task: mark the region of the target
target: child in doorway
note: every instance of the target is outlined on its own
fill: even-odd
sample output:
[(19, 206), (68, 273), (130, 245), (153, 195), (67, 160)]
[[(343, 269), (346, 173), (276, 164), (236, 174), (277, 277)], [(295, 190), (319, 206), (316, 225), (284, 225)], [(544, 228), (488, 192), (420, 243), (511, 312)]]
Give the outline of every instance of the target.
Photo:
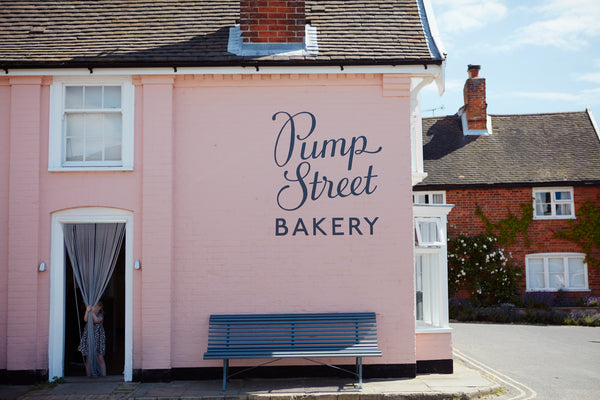
[[(87, 324), (90, 314), (94, 324), (94, 337), (96, 345), (96, 354), (100, 370), (101, 376), (106, 376), (106, 366), (104, 358), (105, 350), (105, 344), (106, 340), (105, 335), (105, 331), (103, 326), (104, 316), (103, 304), (100, 300), (95, 306), (87, 306), (84, 318), (84, 320)], [(91, 377), (88, 354), (88, 336), (87, 329), (84, 330), (78, 349), (85, 358), (86, 375)]]

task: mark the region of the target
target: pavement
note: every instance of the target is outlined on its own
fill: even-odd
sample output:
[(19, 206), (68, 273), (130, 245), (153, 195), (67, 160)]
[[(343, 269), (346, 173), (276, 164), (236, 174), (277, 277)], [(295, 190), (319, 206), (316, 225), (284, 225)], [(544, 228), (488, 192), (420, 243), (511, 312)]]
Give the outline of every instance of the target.
[(492, 396), (501, 391), (501, 386), (488, 376), (455, 359), (453, 374), (422, 374), (414, 378), (396, 379), (378, 379), (364, 380), (362, 390), (352, 380), (340, 378), (249, 379), (231, 379), (227, 386), (227, 390), (222, 392), (220, 380), (196, 381), (175, 381), (164, 383), (123, 382), (121, 376), (98, 378), (76, 377), (66, 377), (65, 382), (57, 385), (43, 384), (28, 386), (0, 385), (0, 400), (119, 400), (124, 399), (149, 400), (292, 400), (301, 398), (305, 400), (421, 400), (431, 399), (438, 400), (457, 400), (476, 399)]

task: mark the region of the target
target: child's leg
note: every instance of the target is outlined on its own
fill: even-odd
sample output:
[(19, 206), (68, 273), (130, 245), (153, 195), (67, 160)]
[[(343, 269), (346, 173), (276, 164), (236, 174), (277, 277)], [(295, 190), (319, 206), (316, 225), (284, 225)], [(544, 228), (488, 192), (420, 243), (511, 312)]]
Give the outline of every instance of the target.
[(106, 376), (106, 366), (104, 358), (105, 357), (101, 354), (97, 354), (98, 361), (100, 368), (101, 372), (101, 376)]

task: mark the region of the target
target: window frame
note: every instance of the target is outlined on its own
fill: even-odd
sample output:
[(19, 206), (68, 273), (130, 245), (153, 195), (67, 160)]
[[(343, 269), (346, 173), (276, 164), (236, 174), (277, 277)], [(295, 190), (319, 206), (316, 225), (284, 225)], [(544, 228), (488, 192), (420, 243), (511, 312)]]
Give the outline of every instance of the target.
[[(533, 215), (533, 219), (537, 220), (558, 219), (576, 219), (575, 212), (574, 192), (573, 187), (558, 187), (554, 188), (532, 188)], [(551, 207), (552, 215), (538, 215), (536, 208), (536, 193), (546, 193), (551, 192)], [(556, 207), (554, 207), (558, 204), (570, 204), (571, 208), (571, 215), (556, 215)], [(558, 192), (570, 192), (571, 200), (556, 200), (555, 194)]]
[[(416, 237), (416, 246), (421, 247), (437, 247), (446, 245), (446, 241), (444, 233), (442, 229), (443, 223), (441, 217), (419, 217), (414, 218), (415, 231)], [(422, 222), (431, 223), (435, 223), (436, 227), (437, 235), (439, 240), (432, 242), (427, 242), (423, 239), (423, 235), (420, 223)]]
[[(53, 82), (50, 87), (49, 145), (48, 171), (131, 171), (134, 167), (134, 86), (130, 76), (71, 77), (54, 77)], [(122, 118), (121, 161), (92, 161), (66, 162), (66, 153), (65, 122), (66, 118), (65, 93), (67, 86), (121, 86), (121, 110)]]
[[(446, 191), (413, 191), (413, 204), (418, 204), (439, 205), (446, 204)], [(420, 202), (416, 201), (416, 197), (419, 196), (427, 196), (431, 199), (434, 195), (441, 195), (442, 197), (442, 203), (433, 203), (430, 201), (424, 202)]]
[[(415, 229), (414, 258), (413, 262), (415, 285), (415, 325), (417, 333), (443, 333), (452, 332), (449, 325), (448, 298), (447, 246), (446, 237), (447, 216), (453, 207), (452, 205), (413, 205), (413, 217)], [(434, 245), (430, 244), (425, 244), (419, 241), (417, 228), (419, 220), (436, 221), (439, 237), (441, 241)], [(423, 256), (429, 258), (437, 265), (428, 265), (428, 270), (423, 269), (421, 279), (422, 296), (421, 303), (423, 308), (422, 319), (417, 319), (419, 316), (417, 292), (419, 281), (417, 266), (418, 259)], [(423, 279), (427, 279), (426, 283)]]
[[(585, 291), (589, 291), (588, 272), (588, 266), (585, 260), (585, 254), (581, 253), (536, 253), (526, 255), (526, 292), (538, 292), (542, 291), (547, 292), (555, 292), (560, 290), (567, 291), (573, 291), (578, 292)], [(564, 280), (567, 284), (566, 286), (559, 288), (551, 288), (550, 285), (549, 259), (557, 259), (562, 258), (563, 276)], [(534, 287), (536, 288), (531, 287), (532, 283), (530, 277), (530, 263), (532, 259), (543, 259), (544, 277), (544, 288)], [(584, 284), (583, 287), (572, 287), (570, 280), (569, 259), (576, 259), (581, 260), (583, 267)]]

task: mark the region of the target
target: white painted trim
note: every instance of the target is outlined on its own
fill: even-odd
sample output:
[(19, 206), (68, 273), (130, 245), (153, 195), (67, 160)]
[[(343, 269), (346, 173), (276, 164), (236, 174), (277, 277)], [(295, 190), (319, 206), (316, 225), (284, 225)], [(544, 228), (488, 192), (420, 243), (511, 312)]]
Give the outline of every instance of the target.
[(590, 108), (585, 108), (591, 123), (598, 138), (600, 141), (600, 131), (593, 115)]
[[(72, 171), (132, 171), (134, 164), (134, 130), (135, 90), (130, 76), (91, 76), (62, 76), (55, 78), (50, 87), (49, 134), (49, 145), (48, 170), (53, 172)], [(105, 165), (84, 165), (63, 165), (63, 158), (65, 142), (63, 125), (64, 113), (64, 85), (109, 85), (121, 85), (122, 104), (121, 111), (123, 117), (122, 126), (122, 159), (120, 165), (115, 166)]]
[[(438, 256), (438, 265), (437, 278), (435, 282), (431, 282), (432, 286), (436, 286), (438, 290), (434, 293), (430, 299), (433, 309), (432, 322), (436, 325), (424, 327), (424, 325), (416, 326), (416, 333), (423, 333), (426, 328), (428, 333), (446, 333), (449, 328), (448, 291), (447, 250), (447, 244), (445, 240), (439, 247), (421, 247), (414, 245), (413, 269), (416, 264), (416, 258), (421, 254), (433, 254)], [(423, 217), (438, 218), (441, 224), (440, 230), (446, 237), (447, 227), (447, 215), (454, 206), (445, 204), (443, 205), (413, 205), (413, 218), (416, 224), (416, 220)], [(415, 303), (415, 318), (416, 316), (416, 301)]]
[(417, 325), (416, 328), (415, 333), (418, 334), (434, 334), (447, 333), (451, 333), (453, 332), (453, 328), (449, 327), (441, 327), (421, 326)]
[[(532, 190), (533, 216), (533, 220), (551, 220), (572, 219), (576, 219), (575, 210), (575, 206), (574, 191), (573, 187), (533, 187)], [(538, 216), (535, 209), (536, 203), (536, 193), (541, 192), (541, 193), (548, 192), (554, 193), (555, 192), (559, 192), (562, 191), (567, 191), (571, 193), (571, 201), (561, 201), (557, 204), (570, 204), (572, 211), (572, 215), (566, 215), (562, 216), (554, 214), (554, 207), (552, 207), (552, 215), (546, 216)], [(551, 205), (553, 206), (556, 204), (554, 199), (554, 195), (552, 195)]]
[(52, 214), (51, 231), (50, 289), (50, 312), (48, 352), (49, 379), (60, 378), (64, 376), (65, 327), (65, 316), (64, 312), (65, 302), (65, 279), (64, 238), (62, 225), (66, 223), (82, 223), (117, 222), (126, 223), (125, 244), (125, 334), (124, 381), (131, 381), (133, 370), (133, 261), (133, 213), (123, 209), (92, 207), (84, 207), (60, 211)]
[(285, 43), (244, 43), (241, 34), (241, 28), (239, 24), (229, 28), (228, 52), (239, 56), (248, 57), (271, 56), (271, 55), (284, 56), (314, 56), (318, 55), (317, 33), (317, 29), (307, 24), (305, 26), (305, 36), (303, 42)]
[[(445, 205), (446, 203), (446, 191), (423, 191), (413, 190), (413, 204), (424, 205)], [(442, 195), (443, 203), (424, 203), (414, 202), (414, 197), (421, 195), (430, 195), (428, 196), (437, 195)]]
[(338, 65), (320, 66), (259, 66), (258, 70), (253, 66), (243, 67), (239, 66), (225, 67), (177, 67), (176, 69), (169, 67), (145, 68), (95, 68), (91, 74), (87, 68), (68, 68), (60, 69), (56, 68), (38, 69), (8, 69), (6, 76), (93, 76), (170, 75), (184, 75), (195, 74), (199, 75), (214, 74), (220, 75), (243, 74), (346, 74), (350, 73), (395, 74), (408, 74), (414, 76), (432, 76), (436, 78), (443, 73), (442, 65), (431, 64), (426, 66), (422, 64), (414, 65), (346, 65), (341, 60)]
[(439, 95), (442, 96), (445, 90), (445, 65), (447, 52), (442, 42), (437, 26), (434, 13), (431, 4), (429, 0), (421, 0), (420, 2), (419, 9), (423, 11), (421, 14), (421, 19), (424, 26), (424, 30), (428, 43), (432, 55), (437, 56), (443, 59), (441, 69), (441, 73), (437, 75), (435, 79)]
[(567, 263), (565, 265), (566, 259), (573, 258), (581, 259), (583, 263), (584, 273), (584, 288), (563, 287), (562, 290), (567, 291), (582, 292), (589, 291), (589, 278), (588, 266), (585, 260), (586, 255), (584, 253), (566, 252), (557, 252), (555, 253), (534, 253), (526, 255), (526, 292), (537, 292), (541, 291), (548, 292), (556, 292), (560, 289), (550, 288), (547, 286), (544, 288), (531, 288), (530, 285), (529, 263), (532, 258), (539, 258), (543, 259), (544, 267), (544, 277), (546, 285), (548, 285), (549, 274), (548, 267), (548, 258), (563, 258), (563, 272), (566, 278), (569, 272)]
[(420, 93), (421, 89), (430, 84), (435, 78), (430, 76), (428, 77), (411, 77), (410, 102), (410, 123), (411, 145), (411, 154), (412, 184), (413, 186), (421, 182), (428, 176), (424, 170), (423, 157), (423, 143), (422, 139), (423, 135), (421, 105), (421, 97)]
[(490, 114), (486, 116), (486, 123), (487, 129), (469, 129), (467, 120), (466, 113), (462, 107), (458, 113), (461, 118), (461, 123), (464, 136), (488, 136), (492, 135), (492, 122)]

